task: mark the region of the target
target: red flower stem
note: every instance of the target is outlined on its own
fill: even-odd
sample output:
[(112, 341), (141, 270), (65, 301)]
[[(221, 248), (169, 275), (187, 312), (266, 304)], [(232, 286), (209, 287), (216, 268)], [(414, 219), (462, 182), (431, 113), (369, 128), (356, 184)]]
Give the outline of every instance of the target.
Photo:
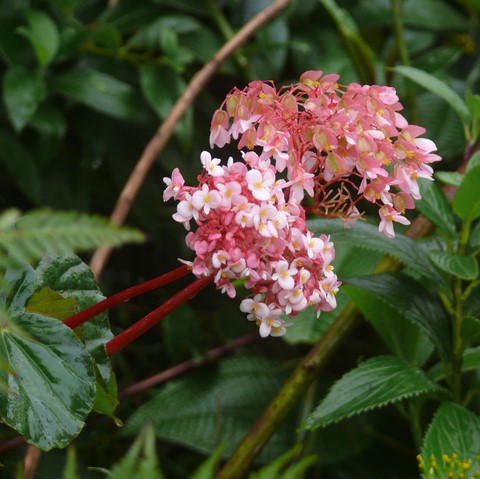
[(188, 266), (184, 265), (158, 277), (140, 284), (124, 290), (111, 296), (88, 308), (70, 317), (63, 322), (72, 329), (91, 319), (98, 314), (132, 298), (160, 287), (182, 277), (187, 275), (191, 271)]
[(181, 291), (169, 299), (159, 307), (125, 330), (114, 338), (109, 341), (106, 345), (107, 354), (111, 356), (143, 334), (159, 322), (172, 311), (195, 296), (196, 294), (214, 280), (213, 276), (208, 276), (196, 280)]

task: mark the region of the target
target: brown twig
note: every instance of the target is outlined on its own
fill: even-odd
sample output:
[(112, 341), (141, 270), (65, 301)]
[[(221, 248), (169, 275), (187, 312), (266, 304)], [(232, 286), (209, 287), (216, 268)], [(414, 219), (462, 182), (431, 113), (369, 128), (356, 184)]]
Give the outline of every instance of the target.
[[(145, 148), (139, 160), (126, 183), (118, 199), (110, 218), (114, 224), (122, 225), (138, 192), (157, 156), (165, 146), (173, 133), (177, 124), (191, 104), (210, 78), (221, 65), (260, 28), (277, 15), (289, 4), (291, 0), (277, 0), (253, 17), (247, 24), (242, 27), (234, 37), (223, 46), (205, 66), (194, 75), (186, 89), (169, 114)], [(90, 266), (96, 278), (100, 276), (112, 249), (105, 247), (97, 249), (91, 260)]]
[(191, 359), (163, 371), (150, 377), (136, 383), (123, 390), (119, 395), (120, 400), (142, 392), (154, 386), (158, 385), (182, 374), (209, 361), (216, 360), (234, 351), (238, 348), (247, 344), (259, 337), (257, 333), (253, 333), (236, 339), (227, 344), (211, 350), (206, 353), (204, 358), (200, 359)]
[(42, 453), (40, 449), (30, 444), (27, 449), (24, 459), (24, 464), (23, 479), (34, 479), (35, 475)]

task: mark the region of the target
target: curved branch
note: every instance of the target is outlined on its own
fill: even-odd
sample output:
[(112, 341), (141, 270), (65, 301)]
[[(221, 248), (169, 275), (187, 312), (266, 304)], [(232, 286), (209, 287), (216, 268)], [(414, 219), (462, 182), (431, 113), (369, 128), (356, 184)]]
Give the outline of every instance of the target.
[[(165, 146), (173, 133), (177, 124), (191, 104), (210, 78), (221, 65), (260, 28), (277, 15), (289, 4), (291, 0), (277, 0), (253, 17), (247, 24), (242, 27), (234, 37), (223, 46), (205, 66), (194, 75), (186, 89), (165, 120), (146, 146), (140, 158), (125, 185), (118, 199), (110, 218), (112, 222), (121, 225), (124, 221), (138, 192), (157, 156)], [(90, 265), (94, 275), (98, 278), (101, 274), (112, 249), (105, 247), (97, 250), (93, 256)]]

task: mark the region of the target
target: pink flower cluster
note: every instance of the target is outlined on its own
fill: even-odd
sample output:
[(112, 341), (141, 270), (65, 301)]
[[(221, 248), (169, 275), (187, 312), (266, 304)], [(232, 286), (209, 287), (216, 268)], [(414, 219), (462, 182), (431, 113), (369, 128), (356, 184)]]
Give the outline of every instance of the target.
[(204, 171), (199, 177), (199, 185), (194, 187), (185, 185), (184, 180), (178, 169), (174, 170), (171, 178), (164, 178), (167, 187), (164, 193), (164, 199), (173, 198), (179, 202), (173, 218), (190, 230), (192, 220), (197, 226), (195, 231), (188, 231), (186, 243), (195, 253), (195, 259), (190, 263), (193, 273), (198, 276), (214, 276), (216, 286), (233, 298), (237, 294), (232, 281), (244, 279), (246, 288), (252, 290), (252, 297), (241, 301), (240, 309), (248, 314), (248, 319), (257, 322), (262, 337), (283, 335), (290, 323), (281, 318), (285, 313), (292, 317), (312, 304), (317, 312), (332, 310), (336, 305), (335, 295), (340, 285), (331, 265), (335, 253), (333, 245), (327, 236), (314, 237), (306, 225), (305, 211), (292, 191), (292, 184), (276, 177), (277, 171), (268, 158), (261, 159), (255, 152), (244, 153), (242, 162), (235, 162), (230, 158), (227, 165), (221, 165), (219, 159), (214, 158), (206, 151), (200, 156)]
[(277, 90), (272, 82), (253, 81), (243, 90), (234, 89), (213, 116), (211, 127), (210, 145), (221, 147), (235, 139), (239, 149), (256, 150), (260, 163), (272, 161), (277, 172), (285, 171), (290, 187), (289, 196), (298, 203), (303, 199), (305, 193), (314, 198), (312, 212), (327, 217), (341, 217), (349, 224), (361, 216), (356, 204), (362, 199), (378, 205), (380, 220), (379, 230), (389, 237), (394, 237), (393, 221), (408, 225), (408, 220), (403, 216), (406, 209), (414, 208), (414, 199), (420, 199), (417, 177), (432, 179), (432, 169), (428, 164), (440, 160), (438, 155), (431, 153), (437, 149), (431, 140), (418, 137), (426, 131), (419, 126), (409, 125), (399, 111), (403, 108), (393, 87), (352, 84), (341, 87), (337, 82), (339, 76), (334, 74), (323, 76), (321, 71), (308, 71), (302, 75), (298, 83)]

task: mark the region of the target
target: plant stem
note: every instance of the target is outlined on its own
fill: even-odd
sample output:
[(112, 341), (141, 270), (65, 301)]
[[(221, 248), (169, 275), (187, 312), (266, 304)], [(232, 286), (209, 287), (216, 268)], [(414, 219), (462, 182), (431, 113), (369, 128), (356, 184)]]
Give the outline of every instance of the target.
[(217, 479), (238, 479), (242, 477), (249, 467), (258, 452), (266, 443), (281, 423), (292, 407), (304, 393), (308, 385), (312, 383), (322, 368), (356, 323), (355, 307), (350, 303), (330, 326), (322, 337), (301, 362), (280, 390), (259, 419), (242, 441), (231, 458), (217, 475)]
[(406, 44), (402, 20), (402, 12), (399, 0), (391, 0), (391, 4), (394, 17), (394, 24), (397, 46), (401, 61), (405, 65), (410, 65), (410, 60)]
[(73, 329), (94, 317), (102, 312), (107, 310), (116, 305), (129, 300), (134, 297), (158, 288), (175, 280), (187, 275), (191, 270), (185, 265), (165, 274), (136, 286), (127, 289), (115, 294), (96, 304), (70, 317), (63, 323)]
[(213, 276), (208, 276), (196, 280), (181, 291), (169, 299), (159, 307), (151, 312), (108, 342), (106, 345), (107, 354), (111, 356), (129, 344), (163, 319), (171, 312), (184, 303), (192, 298), (205, 287), (213, 281)]

